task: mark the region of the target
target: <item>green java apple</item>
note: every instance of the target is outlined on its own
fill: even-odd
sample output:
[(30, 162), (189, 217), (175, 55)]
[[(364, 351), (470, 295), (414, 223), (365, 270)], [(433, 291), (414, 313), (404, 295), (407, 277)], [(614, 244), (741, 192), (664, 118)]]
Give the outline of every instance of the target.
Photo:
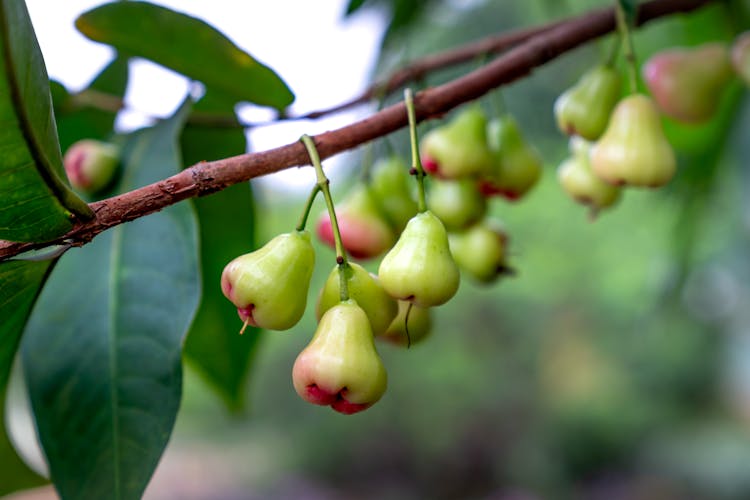
[(430, 307), (445, 303), (455, 294), (459, 286), (460, 277), (458, 269), (451, 255), (445, 228), (441, 221), (429, 210), (416, 215), (410, 220), (394, 247), (386, 254), (381, 262), (378, 273), (383, 288), (394, 298), (411, 302), (422, 307)]
[(295, 325), (301, 318), (305, 309), (309, 285), (315, 260), (314, 251), (308, 231), (297, 231), (278, 235), (261, 248), (253, 252), (239, 256), (226, 265), (221, 276), (221, 287), (224, 294), (238, 309), (239, 317), (250, 325), (273, 330), (286, 330)]
[(563, 188), (573, 200), (590, 208), (592, 219), (602, 209), (612, 206), (619, 200), (621, 191), (619, 187), (609, 184), (598, 177), (592, 171), (589, 158), (591, 143), (579, 137), (575, 136), (570, 139), (570, 146), (571, 156), (564, 160), (558, 167), (558, 180)]
[(644, 80), (658, 107), (663, 114), (681, 122), (698, 123), (707, 121), (715, 114), (722, 95), (733, 75), (728, 49), (723, 43), (714, 42), (691, 48), (674, 48), (662, 51), (652, 56), (645, 64), (642, 71)]
[[(429, 308), (423, 308), (406, 301), (398, 301), (398, 313), (387, 329), (380, 337), (380, 338), (401, 346), (408, 346), (419, 342), (425, 338), (430, 334), (432, 326), (431, 311)], [(408, 321), (407, 318), (407, 310), (408, 312)]]
[(472, 179), (460, 179), (458, 180), (436, 180), (430, 184), (429, 196), (427, 200), (429, 209), (442, 221), (448, 230), (457, 230), (465, 228), (482, 218), (487, 210), (487, 202), (485, 198), (479, 191), (476, 181)]
[(597, 176), (611, 184), (644, 187), (658, 187), (668, 183), (676, 171), (676, 160), (674, 152), (664, 133), (658, 111), (652, 99), (642, 94), (633, 94), (621, 100), (614, 110), (607, 129), (602, 137), (591, 149), (590, 158), (592, 169)]
[(477, 281), (483, 283), (490, 283), (496, 280), (500, 275), (511, 275), (515, 272), (507, 263), (508, 251), (507, 253), (508, 237), (501, 223), (493, 220), (485, 220), (461, 232), (448, 234), (452, 254), (459, 268)]
[(72, 144), (65, 153), (63, 160), (64, 168), (73, 188), (83, 193), (92, 194), (101, 190), (109, 184), (114, 177), (120, 161), (120, 148), (113, 144), (91, 139), (84, 139)]
[(731, 59), (732, 65), (737, 75), (739, 75), (746, 85), (750, 87), (750, 31), (746, 31), (737, 37), (734, 42), (731, 49)]
[[(337, 219), (343, 245), (348, 253), (353, 257), (359, 259), (367, 259), (376, 257), (384, 252), (393, 245), (396, 235), (382, 214), (370, 189), (366, 184), (358, 183), (352, 189), (336, 209)], [(331, 223), (327, 212), (323, 212), (317, 223), (317, 233), (320, 239), (331, 247), (336, 247)]]
[(514, 118), (508, 114), (500, 118), (493, 120), (488, 126), (487, 132), (489, 145), (493, 152), (495, 160), (491, 174), (480, 181), (480, 190), (485, 196), (500, 195), (512, 201), (519, 199), (527, 193), (536, 183), (541, 175), (542, 169), (542, 161), (539, 154), (524, 138)]
[(364, 410), (379, 400), (385, 392), (387, 384), (387, 377), (385, 369), (375, 347), (370, 323), (364, 311), (353, 299), (340, 303), (327, 310), (321, 319), (311, 342), (297, 357), (293, 367), (293, 384), (296, 391), (303, 399), (314, 404), (330, 406), (336, 411), (345, 414), (351, 414)]
[(480, 175), (492, 169), (493, 160), (492, 155), (488, 147), (486, 133), (487, 119), (480, 106), (476, 104), (466, 108), (459, 113), (448, 123), (432, 130), (425, 134), (420, 143), (421, 158), (424, 170), (441, 178), (454, 179)]
[(381, 209), (397, 233), (401, 232), (408, 222), (417, 212), (417, 204), (411, 193), (410, 186), (409, 166), (399, 157), (394, 155), (380, 160), (373, 165), (370, 182), (371, 189)]
[(596, 140), (605, 130), (611, 113), (620, 97), (621, 77), (617, 70), (609, 66), (601, 65), (591, 69), (584, 73), (576, 84), (558, 97), (554, 105), (554, 112), (559, 129), (564, 133), (570, 135), (578, 135), (590, 140)]
[[(389, 326), (397, 313), (398, 307), (396, 301), (389, 295), (383, 289), (377, 276), (371, 274), (360, 265), (351, 262), (346, 265), (344, 272), (346, 276), (348, 293), (350, 298), (356, 301), (365, 312), (370, 322), (374, 335), (381, 335)], [(336, 305), (340, 303), (340, 280), (338, 264), (331, 272), (320, 293), (316, 309), (317, 317), (319, 321), (324, 313)]]

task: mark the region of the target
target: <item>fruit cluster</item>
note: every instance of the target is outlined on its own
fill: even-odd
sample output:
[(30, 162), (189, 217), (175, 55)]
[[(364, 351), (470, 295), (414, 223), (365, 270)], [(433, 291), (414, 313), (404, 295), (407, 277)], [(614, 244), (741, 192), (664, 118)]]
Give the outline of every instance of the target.
[(676, 172), (676, 158), (662, 128), (661, 116), (686, 124), (701, 124), (715, 116), (723, 95), (730, 84), (735, 72), (750, 85), (750, 32), (737, 38), (730, 52), (726, 44), (715, 42), (691, 48), (668, 49), (653, 55), (642, 67), (642, 76), (651, 97), (635, 91), (635, 77), (631, 82), (631, 94), (621, 98), (621, 74), (610, 64), (597, 66), (586, 72), (574, 86), (559, 96), (554, 105), (554, 113), (559, 129), (570, 137), (570, 155), (558, 167), (558, 179), (564, 190), (576, 201), (589, 207), (592, 218), (601, 210), (615, 204), (621, 196), (621, 188), (626, 186), (655, 188), (667, 184)]
[[(303, 137), (319, 176), (297, 231), (278, 236), (256, 251), (236, 258), (225, 267), (221, 280), (222, 293), (235, 305), (244, 324), (278, 330), (290, 329), (304, 314), (315, 256), (309, 233), (303, 228), (316, 192), (323, 191), (328, 210), (317, 220), (316, 231), (321, 240), (336, 249), (337, 261), (318, 296), (316, 308), (318, 326), (310, 343), (297, 357), (292, 371), (293, 385), (300, 396), (311, 403), (328, 406), (347, 415), (364, 410), (380, 399), (386, 389), (386, 373), (373, 341), (378, 337), (406, 347), (427, 337), (431, 327), (430, 309), (451, 300), (459, 288), (460, 269), (478, 281), (488, 283), (511, 271), (507, 261), (508, 238), (500, 222), (487, 218), (487, 198), (499, 194), (515, 201), (530, 189), (541, 173), (541, 158), (523, 139), (515, 122), (509, 115), (490, 125), (478, 106), (467, 107), (450, 122), (429, 132), (420, 145), (427, 169), (422, 168), (417, 145), (413, 109), (408, 92), (413, 151), (411, 168), (396, 155), (376, 162), (363, 180), (355, 184), (341, 202), (334, 205), (311, 139)], [(370, 259), (383, 256), (376, 276), (349, 258)], [(426, 193), (424, 183), (426, 169), (436, 176)], [(417, 178), (417, 197), (409, 187), (410, 174)]]
[[(489, 200), (497, 196), (516, 202), (534, 186), (542, 173), (542, 157), (527, 143), (514, 118), (507, 113), (490, 122), (478, 103), (467, 106), (446, 123), (429, 131), (418, 145), (411, 92), (406, 91), (412, 150), (412, 167), (395, 155), (379, 161), (356, 183), (341, 202), (335, 206), (312, 139), (302, 136), (319, 177), (296, 231), (277, 236), (260, 249), (232, 260), (221, 276), (222, 293), (237, 307), (240, 318), (248, 325), (283, 331), (298, 323), (305, 310), (315, 255), (309, 232), (304, 229), (314, 198), (322, 191), (328, 209), (315, 224), (318, 237), (336, 250), (337, 262), (319, 294), (316, 307), (318, 325), (313, 338), (296, 359), (291, 375), (296, 392), (305, 400), (347, 414), (362, 411), (382, 398), (388, 379), (374, 340), (379, 337), (407, 347), (430, 333), (430, 309), (449, 301), (459, 289), (460, 270), (480, 283), (488, 283), (513, 272), (507, 261), (508, 237), (501, 223), (487, 216)], [(656, 188), (668, 183), (676, 171), (676, 158), (662, 128), (662, 115), (692, 123), (711, 119), (735, 69), (745, 79), (750, 75), (750, 34), (739, 38), (731, 54), (722, 44), (661, 52), (648, 60), (642, 74), (653, 98), (636, 91), (634, 71), (631, 67), (631, 94), (621, 97), (621, 74), (610, 64), (597, 66), (584, 74), (576, 85), (559, 96), (553, 109), (559, 129), (570, 137), (570, 156), (558, 167), (558, 180), (573, 199), (589, 207), (592, 215), (616, 203), (624, 186)], [(376, 276), (348, 258), (367, 260), (383, 256)], [(409, 185), (409, 173), (417, 179), (417, 197)], [(428, 190), (423, 181), (430, 174)]]

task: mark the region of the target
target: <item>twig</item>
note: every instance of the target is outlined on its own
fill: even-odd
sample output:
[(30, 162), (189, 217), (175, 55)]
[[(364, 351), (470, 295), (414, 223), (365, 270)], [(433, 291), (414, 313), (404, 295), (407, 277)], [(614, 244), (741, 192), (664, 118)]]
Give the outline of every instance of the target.
[[(0, 261), (26, 251), (55, 244), (84, 245), (106, 229), (150, 214), (189, 198), (207, 195), (247, 180), (293, 167), (309, 165), (309, 158), (303, 144), (296, 140), (290, 144), (265, 151), (241, 155), (211, 162), (201, 162), (169, 178), (117, 196), (91, 204), (96, 218), (78, 224), (66, 235), (44, 243), (26, 243), (0, 242)], [(415, 95), (415, 114), (418, 121), (441, 115), (462, 104), (476, 99), (491, 90), (528, 74), (535, 68), (566, 52), (615, 29), (615, 16), (611, 8), (591, 12), (560, 23), (557, 27), (539, 34), (510, 50), (487, 65), (461, 77)], [(405, 127), (408, 123), (406, 109), (403, 103), (398, 103), (357, 122), (313, 137), (322, 160)], [(678, 12), (689, 12), (715, 0), (653, 0), (640, 6), (636, 26), (653, 19)]]
[[(413, 60), (405, 67), (392, 73), (388, 78), (372, 85), (360, 94), (344, 102), (331, 107), (307, 112), (297, 115), (280, 116), (267, 121), (251, 122), (238, 122), (235, 115), (199, 112), (192, 113), (187, 121), (192, 125), (216, 128), (251, 128), (265, 126), (284, 121), (313, 120), (337, 113), (368, 102), (374, 99), (387, 97), (406, 84), (420, 79), (431, 72), (463, 63), (473, 61), (480, 55), (498, 54), (537, 35), (561, 25), (561, 20), (543, 25), (529, 28), (524, 28), (484, 38), (450, 50)], [(93, 89), (85, 89), (70, 96), (69, 106), (75, 108), (89, 106), (112, 112), (117, 112), (128, 107), (120, 97)]]

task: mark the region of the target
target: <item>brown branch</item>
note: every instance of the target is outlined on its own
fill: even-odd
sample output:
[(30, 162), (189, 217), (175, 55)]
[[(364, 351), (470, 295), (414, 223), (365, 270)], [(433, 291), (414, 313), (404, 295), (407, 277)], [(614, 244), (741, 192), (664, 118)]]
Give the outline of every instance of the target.
[[(515, 30), (487, 37), (450, 50), (426, 56), (412, 61), (406, 66), (396, 71), (383, 81), (375, 83), (358, 95), (349, 100), (331, 107), (295, 115), (280, 116), (271, 120), (259, 122), (238, 122), (235, 115), (215, 113), (193, 112), (188, 119), (189, 124), (214, 128), (251, 128), (265, 126), (284, 121), (310, 120), (317, 119), (346, 110), (374, 99), (387, 97), (408, 83), (419, 80), (431, 72), (474, 60), (480, 56), (500, 53), (539, 34), (558, 26), (562, 22), (558, 21), (534, 27)], [(128, 107), (121, 97), (94, 89), (88, 88), (70, 95), (68, 105), (72, 108), (91, 107), (115, 113)], [(151, 116), (155, 120), (160, 118)]]
[(291, 119), (317, 119), (326, 115), (333, 114), (380, 97), (386, 97), (395, 91), (409, 83), (420, 80), (426, 75), (437, 70), (475, 60), (480, 56), (500, 53), (533, 37), (559, 26), (565, 21), (556, 21), (544, 25), (528, 28), (524, 28), (485, 38), (441, 53), (429, 55), (413, 61), (407, 66), (395, 72), (386, 79), (374, 84), (359, 95), (345, 102), (335, 106), (291, 117)]
[[(296, 142), (266, 151), (241, 155), (211, 162), (201, 162), (169, 178), (117, 196), (90, 204), (96, 216), (92, 220), (79, 223), (66, 235), (46, 243), (24, 243), (0, 242), (0, 260), (6, 259), (28, 250), (56, 244), (83, 245), (105, 230), (115, 226), (161, 210), (166, 207), (189, 198), (203, 196), (250, 179), (297, 166), (309, 165), (309, 159), (302, 142)], [(534, 36), (483, 67), (447, 83), (419, 93), (415, 96), (416, 117), (420, 121), (441, 115), (462, 104), (476, 99), (498, 86), (512, 82), (560, 55), (611, 31), (616, 27), (613, 9), (601, 9), (560, 23), (554, 28)], [(404, 103), (398, 103), (353, 124), (314, 136), (321, 160), (398, 130), (408, 125)], [(691, 11), (715, 0), (653, 0), (641, 5), (637, 20), (638, 25), (666, 15)]]

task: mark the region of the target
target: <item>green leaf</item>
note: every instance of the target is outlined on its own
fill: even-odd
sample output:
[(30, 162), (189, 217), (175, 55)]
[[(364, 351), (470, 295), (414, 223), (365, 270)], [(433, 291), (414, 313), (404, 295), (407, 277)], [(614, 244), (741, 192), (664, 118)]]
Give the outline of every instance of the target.
[[(0, 390), (0, 418), (5, 422), (5, 406), (8, 382), (13, 362), (26, 321), (43, 282), (52, 263), (51, 261), (8, 261), (0, 263), (0, 318)], [(4, 424), (0, 426), (0, 496), (19, 490), (42, 485), (47, 481), (39, 476), (28, 467), (17, 454), (6, 432)]]
[(362, 8), (366, 1), (367, 0), (350, 0), (346, 8), (345, 12), (345, 16), (349, 16)]
[(148, 59), (204, 83), (207, 88), (217, 90), (237, 100), (244, 100), (260, 105), (282, 109), (292, 103), (294, 96), (282, 79), (273, 71), (242, 50), (220, 32), (202, 20), (146, 2), (129, 1), (109, 3), (84, 13), (75, 21), (78, 30), (92, 40), (108, 44), (123, 52)]
[(0, 180), (0, 238), (15, 241), (45, 241), (61, 235), (72, 228), (72, 217), (90, 218), (93, 214), (87, 205), (69, 189), (63, 167), (51, 103), (48, 78), (42, 57), (24, 2), (16, 0), (0, 0), (0, 84)]
[[(196, 199), (195, 204), (200, 222), (201, 268), (204, 278), (201, 304), (186, 341), (185, 350), (186, 357), (219, 394), (231, 410), (238, 411), (244, 406), (244, 389), (252, 356), (257, 349), (260, 331), (254, 328), (248, 328), (243, 336), (238, 334), (241, 324), (235, 308), (221, 293), (219, 282), (223, 267), (233, 258), (252, 249), (254, 241), (254, 206), (252, 192), (248, 183), (242, 183), (206, 197)], [(184, 129), (181, 141), (185, 166), (199, 162), (237, 155), (245, 152), (246, 141), (243, 129), (209, 128), (189, 125)], [(222, 102), (208, 93), (195, 107), (196, 111), (231, 114), (234, 110), (231, 102)]]
[[(64, 152), (75, 142), (82, 139), (89, 139), (106, 140), (112, 135), (116, 116), (115, 112), (103, 110), (90, 105), (77, 103), (64, 89), (60, 90), (54, 86), (53, 91), (53, 99), (61, 148)], [(78, 97), (79, 101), (93, 92), (99, 92), (109, 96), (122, 98), (125, 93), (128, 81), (128, 59), (120, 56), (110, 62)]]
[[(182, 203), (103, 233), (87, 246), (71, 250), (61, 259), (44, 290), (31, 317), (22, 344), (23, 365), (39, 436), (50, 467), (51, 479), (63, 499), (139, 499), (170, 437), (180, 402), (182, 381), (181, 346), (198, 304), (200, 289), (198, 269), (196, 220), (189, 203)], [(131, 135), (124, 145), (125, 172), (119, 190), (129, 190), (171, 175), (181, 169), (177, 139), (190, 107), (186, 105), (171, 119)]]

